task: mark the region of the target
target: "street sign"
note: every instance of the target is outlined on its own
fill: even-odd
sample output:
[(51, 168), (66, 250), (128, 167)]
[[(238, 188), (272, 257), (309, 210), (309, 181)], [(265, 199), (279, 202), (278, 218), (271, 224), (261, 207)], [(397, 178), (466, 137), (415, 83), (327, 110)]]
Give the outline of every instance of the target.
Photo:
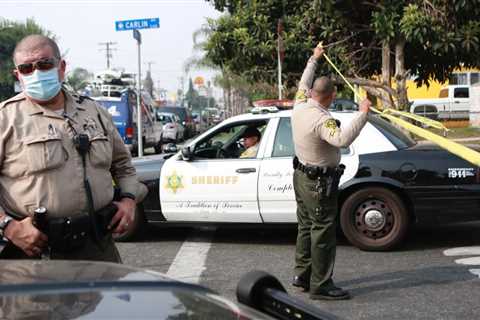
[(139, 30), (135, 29), (133, 31), (133, 38), (137, 40), (138, 44), (141, 44), (142, 40), (141, 38), (141, 34)]
[(142, 42), (141, 35), (139, 29), (159, 28), (160, 26), (159, 18), (150, 18), (146, 19), (140, 19), (130, 20), (116, 21), (115, 23), (116, 31), (122, 31), (133, 30), (133, 38), (137, 40), (138, 54), (138, 68), (137, 99), (137, 129), (138, 137), (137, 135), (138, 156), (142, 157), (143, 155), (142, 119), (141, 104), (140, 98), (141, 96), (141, 40)]
[(138, 29), (159, 28), (160, 26), (159, 18), (148, 18), (146, 19), (140, 19), (130, 20), (116, 21), (115, 23), (116, 31), (124, 31)]

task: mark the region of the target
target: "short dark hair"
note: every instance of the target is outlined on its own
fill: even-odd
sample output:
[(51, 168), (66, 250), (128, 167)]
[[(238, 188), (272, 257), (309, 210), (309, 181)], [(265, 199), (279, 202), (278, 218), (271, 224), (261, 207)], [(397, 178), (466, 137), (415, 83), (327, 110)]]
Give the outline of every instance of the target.
[(28, 51), (32, 51), (36, 49), (42, 48), (46, 46), (50, 47), (53, 51), (54, 57), (60, 60), (61, 56), (60, 51), (58, 46), (54, 40), (46, 36), (38, 34), (32, 34), (34, 35), (29, 35), (20, 40), (17, 44), (14, 50), (12, 57), (14, 64), (16, 64), (15, 57), (18, 52)]
[(244, 132), (242, 136), (244, 138), (256, 136), (259, 140), (261, 138), (261, 134), (259, 130), (257, 128), (253, 127), (247, 127)]
[(329, 77), (324, 76), (317, 78), (314, 82), (312, 90), (313, 91), (318, 95), (318, 96), (323, 97), (331, 95), (335, 90), (335, 86), (333, 82)]

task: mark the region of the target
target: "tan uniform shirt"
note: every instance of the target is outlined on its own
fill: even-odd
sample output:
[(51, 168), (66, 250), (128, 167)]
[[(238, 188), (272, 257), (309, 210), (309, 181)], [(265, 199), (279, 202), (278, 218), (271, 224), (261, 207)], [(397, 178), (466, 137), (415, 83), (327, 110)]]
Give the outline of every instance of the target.
[(316, 101), (308, 98), (314, 75), (317, 62), (312, 57), (308, 62), (301, 79), (296, 97), (295, 105), (292, 114), (292, 129), (295, 152), (301, 163), (305, 165), (324, 166), (333, 167), (338, 165), (341, 157), (340, 150), (341, 147), (347, 147), (356, 139), (367, 120), (367, 114), (360, 111), (345, 130), (337, 126), (335, 120), (331, 115), (328, 110), (324, 108)]
[(257, 154), (259, 146), (259, 143), (256, 144), (246, 149), (240, 156), (240, 158), (255, 158)]
[(108, 112), (91, 100), (87, 99), (82, 100), (64, 91), (65, 95), (65, 110), (74, 129), (69, 126), (63, 116), (27, 100), (22, 93), (0, 104), (0, 209), (20, 217), (31, 215), (37, 207), (42, 206), (46, 208), (50, 217), (72, 216), (88, 211), (87, 198), (83, 183), (83, 169), (82, 160), (72, 141), (75, 129), (78, 133), (85, 133), (90, 137), (91, 147), (86, 161), (87, 175), (92, 189), (95, 211), (112, 202), (113, 194), (112, 178), (123, 191), (137, 195), (139, 188), (135, 170), (131, 162), (131, 157), (116, 129)]

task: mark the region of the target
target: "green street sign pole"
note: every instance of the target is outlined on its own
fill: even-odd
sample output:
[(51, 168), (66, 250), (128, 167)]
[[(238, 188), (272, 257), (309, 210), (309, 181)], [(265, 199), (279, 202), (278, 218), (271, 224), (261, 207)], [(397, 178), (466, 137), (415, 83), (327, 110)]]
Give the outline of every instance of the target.
[(138, 68), (137, 99), (137, 135), (138, 157), (143, 157), (143, 125), (142, 120), (141, 97), (141, 34), (139, 30), (140, 29), (160, 28), (160, 23), (159, 18), (149, 18), (147, 19), (140, 19), (130, 20), (116, 21), (115, 24), (116, 31), (122, 31), (133, 30), (133, 38), (137, 41), (138, 49)]
[(139, 30), (135, 29), (133, 31), (133, 37), (137, 40), (138, 54), (138, 66), (137, 97), (137, 138), (138, 154), (137, 152), (138, 157), (143, 157), (143, 125), (142, 120), (141, 97), (141, 34)]

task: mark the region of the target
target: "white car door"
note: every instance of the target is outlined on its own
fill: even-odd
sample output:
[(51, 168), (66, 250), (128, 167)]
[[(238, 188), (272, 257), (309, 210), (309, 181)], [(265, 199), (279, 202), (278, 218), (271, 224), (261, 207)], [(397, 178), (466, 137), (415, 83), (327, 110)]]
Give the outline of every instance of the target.
[(262, 223), (259, 213), (257, 191), (257, 184), (260, 165), (260, 156), (263, 146), (263, 141), (260, 141), (259, 151), (256, 158), (239, 158), (240, 152), (238, 142), (244, 130), (250, 125), (255, 125), (259, 128), (265, 127), (266, 120), (261, 123), (257, 120), (255, 123), (245, 122), (225, 126), (195, 143), (192, 160), (188, 161), (182, 160), (182, 155), (177, 155), (166, 161), (161, 171), (160, 186), (160, 195), (162, 212), (168, 221), (213, 222), (229, 222)]
[[(269, 147), (266, 149), (264, 159), (261, 164), (259, 179), (259, 199), (260, 213), (264, 222), (277, 223), (293, 223), (297, 222), (296, 213), (296, 205), (295, 196), (293, 188), (293, 165), (294, 147), (292, 137), (290, 117), (284, 117), (271, 120), (273, 127), (277, 127), (275, 133), (270, 135)], [(341, 150), (342, 156), (341, 162), (347, 167), (341, 179), (340, 185), (349, 180), (356, 174), (358, 167), (358, 156), (353, 152), (353, 148), (345, 148)]]

